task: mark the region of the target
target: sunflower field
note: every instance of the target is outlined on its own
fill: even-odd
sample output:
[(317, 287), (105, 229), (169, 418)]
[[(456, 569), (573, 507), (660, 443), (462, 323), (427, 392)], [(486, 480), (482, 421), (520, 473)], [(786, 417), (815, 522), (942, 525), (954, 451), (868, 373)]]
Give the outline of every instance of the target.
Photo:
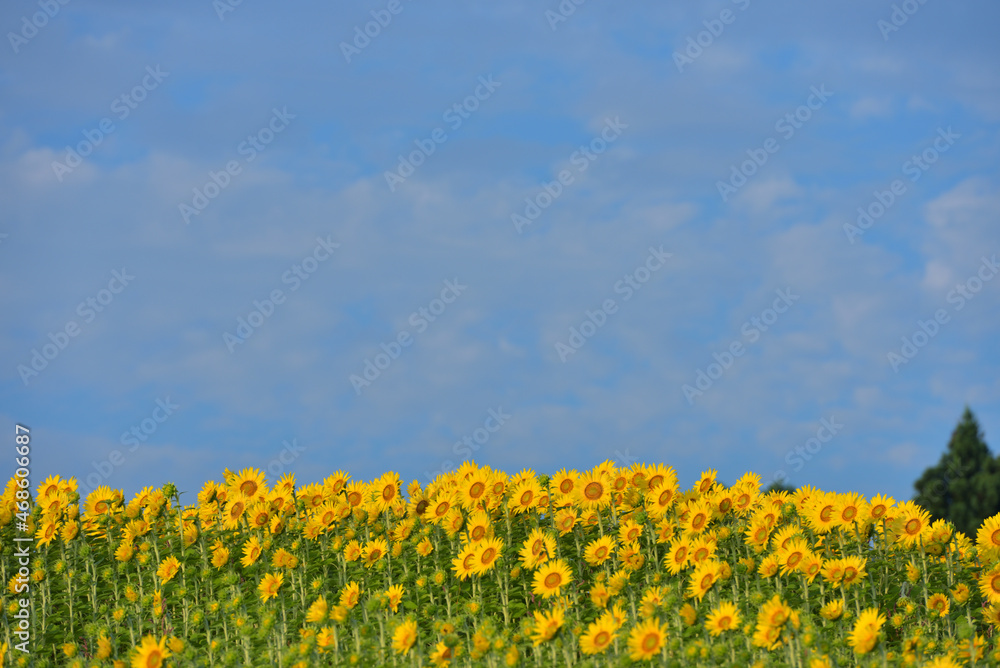
[(70, 666), (626, 666), (998, 666), (1000, 657), (1000, 514), (985, 521), (975, 536), (966, 536), (911, 502), (802, 488), (793, 493), (760, 491), (760, 477), (749, 473), (728, 488), (709, 470), (688, 490), (680, 489), (674, 469), (660, 464), (621, 468), (607, 461), (586, 472), (562, 470), (550, 476), (525, 470), (514, 475), (469, 463), (423, 487), (416, 480), (404, 490), (399, 475), (390, 472), (371, 482), (354, 481), (340, 470), (321, 482), (298, 485), (291, 474), (269, 483), (260, 470), (224, 471), (222, 483), (210, 481), (186, 504), (174, 485), (144, 489), (128, 502), (121, 491), (100, 487), (81, 500), (75, 479), (47, 478), (24, 503), (23, 485), (13, 478), (0, 499), (4, 631), (0, 643), (0, 665)]

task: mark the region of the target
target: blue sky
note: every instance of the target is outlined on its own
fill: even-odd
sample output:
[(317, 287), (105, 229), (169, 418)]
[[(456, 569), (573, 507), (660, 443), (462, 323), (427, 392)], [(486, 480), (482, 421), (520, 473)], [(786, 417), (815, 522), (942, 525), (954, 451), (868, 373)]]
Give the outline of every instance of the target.
[[(589, 468), (602, 461), (668, 463), (688, 486), (708, 467), (730, 484), (747, 471), (831, 490), (911, 498), (913, 480), (939, 457), (966, 403), (974, 410), (995, 453), (1000, 442), (997, 255), (1000, 251), (1000, 46), (994, 37), (1000, 10), (994, 2), (845, 2), (823, 7), (749, 0), (677, 4), (368, 2), (343, 5), (180, 2), (153, 5), (110, 1), (82, 3), (8, 2), (0, 12), (6, 42), (0, 49), (0, 305), (0, 427), (12, 443), (16, 422), (32, 428), (32, 477), (76, 476), (84, 493), (98, 483), (133, 493), (171, 480), (192, 493), (228, 468), (256, 467), (314, 482), (341, 468), (366, 481), (390, 469), (419, 481), (468, 457), (510, 472)], [(0, 471), (13, 473), (13, 452)]]

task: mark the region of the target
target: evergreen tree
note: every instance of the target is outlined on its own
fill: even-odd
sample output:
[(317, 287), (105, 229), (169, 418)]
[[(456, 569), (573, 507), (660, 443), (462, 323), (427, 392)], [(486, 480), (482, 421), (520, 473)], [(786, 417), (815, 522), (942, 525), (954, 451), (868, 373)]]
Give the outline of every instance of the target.
[(771, 483), (763, 492), (765, 494), (774, 491), (782, 491), (790, 493), (790, 494), (796, 492), (796, 487), (788, 483), (784, 480), (777, 480)]
[(951, 521), (959, 531), (972, 538), (984, 520), (1000, 511), (1000, 458), (994, 458), (985, 442), (977, 420), (967, 405), (961, 420), (952, 434), (947, 449), (936, 466), (929, 467), (915, 483), (917, 494), (914, 501), (929, 512), (934, 519), (945, 519)]

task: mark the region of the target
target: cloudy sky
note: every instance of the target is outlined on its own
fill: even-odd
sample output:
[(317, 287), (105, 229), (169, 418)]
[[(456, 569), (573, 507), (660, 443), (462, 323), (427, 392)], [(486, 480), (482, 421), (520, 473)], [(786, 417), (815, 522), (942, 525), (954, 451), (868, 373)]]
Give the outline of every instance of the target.
[[(421, 482), (467, 458), (512, 472), (589, 468), (604, 460), (671, 464), (687, 487), (708, 467), (730, 484), (746, 471), (832, 490), (911, 497), (915, 478), (938, 459), (966, 403), (974, 410), (994, 452), (1000, 451), (1000, 278), (993, 281), (1000, 247), (1000, 45), (995, 38), (1000, 9), (994, 2), (844, 2), (821, 6), (741, 0), (688, 3), (508, 3), (375, 0), (359, 3), (55, 2), (17, 0), (0, 9), (5, 42), (0, 49), (0, 307), (0, 427), (12, 445), (16, 423), (32, 429), (32, 477), (76, 476), (84, 493), (101, 483), (133, 493), (171, 480), (192, 493), (228, 468), (257, 467), (312, 483), (340, 468), (365, 481), (391, 469)], [(12, 449), (0, 472), (13, 473)]]

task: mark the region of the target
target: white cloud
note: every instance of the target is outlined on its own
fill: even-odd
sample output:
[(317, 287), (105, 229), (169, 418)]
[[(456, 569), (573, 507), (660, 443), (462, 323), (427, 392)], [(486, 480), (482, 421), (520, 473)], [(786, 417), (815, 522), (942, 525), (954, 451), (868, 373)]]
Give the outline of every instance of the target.
[(760, 214), (770, 210), (772, 214), (777, 212), (777, 204), (785, 200), (801, 197), (803, 191), (790, 176), (786, 176), (778, 177), (751, 179), (737, 197), (737, 202), (746, 206), (753, 214)]
[(892, 100), (887, 96), (880, 96), (878, 97), (865, 97), (858, 100), (853, 103), (850, 108), (849, 113), (851, 117), (857, 120), (864, 120), (870, 118), (886, 118), (893, 115)]

